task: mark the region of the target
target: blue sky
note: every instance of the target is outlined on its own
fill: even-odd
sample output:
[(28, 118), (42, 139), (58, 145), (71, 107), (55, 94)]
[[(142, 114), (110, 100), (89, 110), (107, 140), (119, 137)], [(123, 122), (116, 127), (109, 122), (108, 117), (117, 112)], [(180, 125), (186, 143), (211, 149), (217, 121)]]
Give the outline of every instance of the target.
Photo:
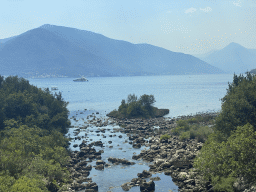
[(76, 28), (90, 31), (98, 33), (114, 39), (124, 40), (133, 43), (146, 43), (165, 48), (172, 51), (193, 54), (205, 53), (215, 49), (220, 49), (232, 42), (236, 42), (247, 48), (256, 49), (256, 0), (185, 0), (131, 0), (127, 1), (119, 0), (46, 0), (42, 1), (36, 0), (1, 0), (0, 13), (0, 39), (18, 35), (31, 29), (36, 28), (44, 24), (50, 24)]

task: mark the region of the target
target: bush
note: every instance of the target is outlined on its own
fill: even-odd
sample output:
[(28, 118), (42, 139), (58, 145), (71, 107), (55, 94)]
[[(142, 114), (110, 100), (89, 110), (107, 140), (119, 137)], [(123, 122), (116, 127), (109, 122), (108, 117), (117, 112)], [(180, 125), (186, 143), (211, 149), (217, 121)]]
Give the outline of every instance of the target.
[(126, 101), (124, 99), (121, 101), (121, 105), (119, 106), (118, 110), (114, 110), (110, 112), (110, 113), (106, 115), (110, 117), (121, 118), (144, 118), (161, 117), (169, 113), (169, 109), (159, 109), (155, 107), (153, 107), (154, 102), (155, 104), (155, 99), (153, 95), (148, 95), (144, 94), (138, 99), (136, 95), (134, 94), (129, 94)]
[(24, 176), (20, 178), (14, 183), (15, 184), (11, 187), (10, 191), (13, 192), (18, 192), (16, 191), (25, 192), (41, 192), (48, 191), (46, 187), (45, 187), (43, 182), (39, 179), (31, 178), (29, 178), (25, 176)]
[(184, 141), (185, 140), (189, 139), (190, 137), (190, 131), (186, 131), (188, 132), (182, 132), (179, 137), (179, 139)]
[(227, 89), (227, 93), (222, 100), (222, 106), (220, 115), (216, 118), (216, 130), (224, 134), (227, 139), (231, 134), (238, 126), (242, 126), (249, 123), (256, 129), (256, 120), (255, 122), (256, 116), (256, 77), (248, 72), (246, 76), (239, 75), (241, 76), (234, 75), (232, 83), (229, 83), (229, 88)]
[[(198, 169), (207, 179), (211, 179), (213, 183), (215, 188), (221, 189), (224, 191), (231, 191), (234, 182), (237, 177), (242, 177), (249, 183), (254, 183), (256, 179), (256, 155), (255, 151), (256, 143), (256, 133), (253, 126), (249, 124), (245, 124), (247, 125), (237, 127), (236, 131), (233, 132), (226, 142), (219, 142), (218, 139), (221, 133), (215, 133), (211, 135), (204, 145), (199, 156), (195, 159), (194, 163), (194, 167)], [(221, 188), (225, 187), (225, 189)]]
[(198, 120), (195, 121), (195, 118), (192, 118), (192, 121), (191, 119), (185, 120), (181, 120), (177, 121), (177, 127), (176, 127), (172, 130), (172, 134), (179, 136), (179, 137), (181, 140), (192, 139), (196, 139), (200, 142), (205, 142), (205, 141), (209, 135), (213, 132), (212, 128), (211, 128), (207, 126), (202, 126), (198, 124), (194, 125), (196, 124), (191, 125), (188, 123), (195, 122)]
[(191, 139), (195, 139), (195, 137), (198, 141), (199, 142), (205, 142), (208, 137), (212, 132), (213, 134), (213, 130), (207, 126), (193, 126), (190, 130), (190, 137)]
[(26, 79), (15, 77), (8, 77), (5, 79), (0, 76), (0, 191), (56, 191), (63, 184), (69, 182), (69, 173), (66, 168), (68, 160), (68, 139), (64, 137), (70, 124), (68, 117), (68, 111), (66, 107), (68, 103), (63, 100), (61, 93), (53, 95), (47, 90), (43, 90), (29, 84)]
[(161, 135), (160, 140), (167, 140), (171, 138), (171, 136), (166, 134), (165, 135)]

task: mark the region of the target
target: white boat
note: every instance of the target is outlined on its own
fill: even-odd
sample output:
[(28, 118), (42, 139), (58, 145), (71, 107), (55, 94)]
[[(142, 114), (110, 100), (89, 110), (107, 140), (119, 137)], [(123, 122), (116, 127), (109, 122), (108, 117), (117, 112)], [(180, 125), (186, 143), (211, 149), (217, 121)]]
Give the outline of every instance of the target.
[(74, 79), (73, 81), (78, 82), (84, 82), (88, 81), (85, 77), (81, 77), (81, 78)]

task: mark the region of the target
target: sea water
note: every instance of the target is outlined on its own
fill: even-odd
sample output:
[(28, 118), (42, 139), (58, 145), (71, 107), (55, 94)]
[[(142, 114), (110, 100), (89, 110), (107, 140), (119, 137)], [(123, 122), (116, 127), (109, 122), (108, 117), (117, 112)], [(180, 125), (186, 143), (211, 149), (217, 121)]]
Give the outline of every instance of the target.
[[(162, 76), (146, 76), (124, 77), (90, 77), (88, 82), (74, 82), (72, 78), (29, 79), (30, 83), (38, 87), (45, 88), (57, 87), (59, 90), (51, 92), (61, 92), (64, 100), (69, 102), (68, 107), (70, 113), (70, 117), (77, 116), (78, 121), (71, 120), (73, 126), (82, 126), (84, 122), (82, 118), (86, 119), (87, 116), (98, 111), (101, 118), (106, 118), (106, 114), (114, 109), (118, 109), (122, 99), (126, 99), (129, 94), (134, 94), (138, 96), (145, 94), (154, 95), (156, 101), (154, 105), (159, 108), (165, 108), (171, 110), (167, 117), (175, 117), (183, 115), (195, 114), (199, 112), (219, 111), (221, 108), (221, 99), (225, 96), (228, 86), (228, 82), (232, 82), (233, 75), (222, 74), (220, 75), (184, 75)], [(138, 173), (144, 170), (149, 170), (148, 162), (131, 160), (134, 153), (139, 154), (142, 149), (135, 149), (126, 142), (128, 139), (126, 135), (121, 133), (113, 133), (114, 129), (119, 127), (110, 125), (104, 128), (111, 129), (103, 134), (107, 137), (97, 136), (95, 131), (97, 128), (92, 126), (80, 132), (78, 137), (87, 134), (89, 142), (101, 140), (105, 146), (102, 155), (102, 160), (108, 163), (108, 157), (124, 158), (130, 161), (133, 161), (137, 164), (130, 166), (117, 165), (106, 168), (102, 171), (92, 169), (89, 176), (99, 187), (100, 192), (112, 191), (114, 192), (123, 191), (120, 186), (124, 183), (131, 181), (132, 178), (136, 178)], [(178, 187), (173, 183), (171, 177), (160, 173), (152, 176), (158, 176), (162, 179), (159, 181), (155, 181), (156, 191), (166, 191), (170, 190), (177, 191)], [(73, 140), (71, 147), (72, 150), (80, 150), (72, 147), (75, 144), (80, 144), (82, 140)], [(73, 132), (74, 128), (70, 128), (68, 134), (69, 138), (74, 136)], [(135, 187), (129, 190), (133, 192), (139, 191), (139, 187)], [(109, 138), (109, 134), (116, 134), (117, 136)], [(94, 147), (98, 150), (102, 149), (99, 147)], [(95, 166), (95, 161), (90, 164)], [(122, 135), (122, 138), (116, 137)], [(107, 142), (111, 140), (111, 144)], [(84, 113), (80, 114), (81, 110)], [(109, 148), (110, 145), (114, 148)]]
[(30, 83), (39, 87), (50, 88), (56, 86), (62, 94), (64, 100), (69, 102), (68, 108), (71, 112), (74, 111), (87, 109), (101, 112), (101, 114), (106, 114), (114, 109), (118, 109), (122, 99), (126, 99), (129, 94), (134, 94), (138, 96), (145, 94), (154, 95), (156, 101), (154, 105), (159, 108), (166, 108), (170, 110), (169, 117), (174, 117), (182, 115), (194, 114), (198, 112), (204, 112), (213, 110), (217, 111), (221, 109), (221, 103), (220, 99), (223, 98), (228, 87), (228, 82), (232, 82), (233, 75), (227, 74), (223, 74), (219, 75), (183, 75), (161, 76), (145, 76), (123, 77), (90, 77), (88, 82), (74, 82), (72, 78), (56, 78), (34, 79), (29, 79)]

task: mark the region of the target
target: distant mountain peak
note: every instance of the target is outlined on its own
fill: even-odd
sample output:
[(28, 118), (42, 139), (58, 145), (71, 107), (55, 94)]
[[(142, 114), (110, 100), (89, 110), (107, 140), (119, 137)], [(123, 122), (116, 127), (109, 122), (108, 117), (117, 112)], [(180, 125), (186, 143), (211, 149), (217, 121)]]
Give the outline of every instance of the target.
[(238, 48), (246, 48), (241, 45), (237, 43), (233, 42), (231, 43), (227, 46), (225, 48), (237, 49)]
[(55, 26), (50, 24), (49, 24), (45, 24), (39, 27), (40, 28), (47, 28)]

